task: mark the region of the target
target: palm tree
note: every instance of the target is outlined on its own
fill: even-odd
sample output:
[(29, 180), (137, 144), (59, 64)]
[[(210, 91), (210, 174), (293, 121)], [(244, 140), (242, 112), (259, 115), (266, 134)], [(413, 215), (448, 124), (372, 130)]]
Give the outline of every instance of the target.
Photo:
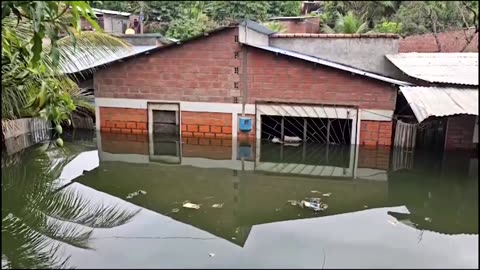
[(68, 257), (63, 259), (59, 251), (64, 244), (84, 249), (90, 249), (89, 240), (95, 228), (112, 228), (129, 222), (140, 210), (136, 209), (124, 209), (116, 205), (99, 205), (92, 202), (83, 195), (68, 188), (58, 190), (54, 180), (58, 178), (64, 166), (76, 156), (71, 151), (77, 152), (81, 149), (69, 149), (69, 144), (64, 148), (52, 148), (45, 151), (43, 147), (33, 147), (13, 156), (2, 157), (2, 268), (11, 268), (15, 269), (26, 268), (34, 269), (43, 268), (63, 268), (68, 266)]
[(357, 34), (364, 33), (368, 30), (368, 26), (367, 22), (363, 22), (354, 15), (352, 11), (348, 11), (347, 15), (343, 16), (337, 12), (337, 19), (333, 30), (330, 26), (326, 25), (323, 26), (322, 31), (325, 33), (336, 33), (353, 34)]
[[(60, 39), (54, 45), (44, 44), (38, 66), (32, 66), (31, 59), (33, 55), (31, 42), (33, 35), (33, 25), (27, 20), (18, 21), (12, 16), (2, 18), (2, 120), (33, 116), (38, 115), (38, 111), (34, 111), (34, 108), (28, 108), (28, 104), (33, 98), (41, 93), (46, 95), (46, 99), (50, 98), (49, 103), (56, 103), (53, 114), (66, 115), (70, 109), (76, 106), (94, 112), (94, 108), (85, 97), (86, 92), (79, 88), (75, 82), (62, 72), (66, 66), (91, 66), (100, 58), (114, 55), (124, 55), (129, 48), (127, 43), (119, 39), (104, 33), (96, 32), (77, 32), (73, 31), (75, 40), (68, 36)], [(68, 104), (71, 100), (74, 104)]]

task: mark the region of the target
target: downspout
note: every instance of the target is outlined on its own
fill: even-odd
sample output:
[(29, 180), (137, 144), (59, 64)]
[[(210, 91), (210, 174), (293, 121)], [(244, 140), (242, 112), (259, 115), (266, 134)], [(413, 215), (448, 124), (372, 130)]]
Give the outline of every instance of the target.
[[(245, 117), (245, 109), (248, 95), (247, 93), (248, 89), (247, 84), (247, 54), (248, 54), (247, 50), (247, 46), (242, 46), (242, 73), (241, 77), (242, 91), (242, 117)], [(247, 23), (245, 22), (244, 30), (245, 36), (245, 44), (248, 44), (247, 33)]]

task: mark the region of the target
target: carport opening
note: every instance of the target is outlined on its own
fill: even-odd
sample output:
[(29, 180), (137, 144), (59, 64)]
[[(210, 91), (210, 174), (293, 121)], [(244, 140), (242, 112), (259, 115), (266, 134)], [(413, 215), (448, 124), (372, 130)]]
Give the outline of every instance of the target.
[(352, 119), (321, 118), (298, 117), (286, 116), (279, 116), (261, 115), (261, 138), (267, 140), (271, 140), (276, 137), (283, 141), (283, 136), (296, 137), (301, 139), (305, 142), (313, 142), (325, 144), (347, 145), (351, 145), (351, 139)]

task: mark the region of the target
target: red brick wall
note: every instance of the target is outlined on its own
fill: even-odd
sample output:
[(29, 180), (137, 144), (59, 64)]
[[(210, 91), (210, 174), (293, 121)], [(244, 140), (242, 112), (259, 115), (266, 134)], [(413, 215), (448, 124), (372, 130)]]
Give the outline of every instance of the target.
[[(438, 47), (435, 39), (433, 34), (425, 34), (419, 35), (410, 36), (400, 40), (399, 45), (399, 52), (438, 52)], [(439, 43), (441, 44), (441, 52), (461, 52), (466, 43), (464, 30), (458, 30), (456, 31), (451, 31), (439, 33), (438, 34)], [(478, 32), (470, 44), (469, 44), (464, 52), (478, 52)], [(471, 29), (467, 31), (468, 38), (475, 30)]]
[(360, 145), (370, 145), (368, 146), (377, 145), (385, 145), (390, 146), (392, 142), (392, 121), (367, 121), (363, 120), (365, 121), (361, 121), (360, 134)]
[(147, 110), (145, 109), (112, 108), (108, 107), (100, 107), (100, 127), (102, 132), (124, 133), (141, 134), (148, 134), (147, 114)]
[(239, 74), (234, 74), (234, 68), (240, 66), (240, 60), (235, 58), (235, 52), (240, 49), (239, 43), (235, 41), (234, 36), (239, 34), (237, 27), (211, 34), (210, 36), (191, 41), (183, 45), (164, 48), (151, 54), (139, 56), (111, 65), (107, 68), (97, 71), (94, 76), (95, 97), (148, 99), (173, 100), (208, 102), (220, 102), (233, 103), (233, 95), (239, 96), (239, 90), (234, 88), (234, 82), (239, 82)]
[(277, 21), (286, 28), (286, 33), (319, 33), (320, 31), (320, 19), (318, 18), (309, 18), (311, 19), (299, 20), (285, 20)]
[(375, 147), (369, 146), (363, 146), (359, 148), (358, 168), (367, 168), (387, 170), (389, 169), (390, 159), (390, 154), (391, 152), (390, 147), (384, 146)]
[(228, 138), (232, 138), (232, 114), (230, 113), (185, 112), (181, 112), (181, 129), (183, 137), (194, 137), (217, 138), (221, 139)]
[(312, 63), (286, 56), (277, 56), (273, 53), (254, 48), (248, 48), (248, 102), (253, 103), (257, 100), (273, 100), (277, 99), (310, 103), (314, 102), (318, 103), (346, 105), (357, 105), (361, 108), (394, 110), (396, 99), (396, 90), (388, 84), (359, 75), (352, 75), (351, 73), (317, 65), (317, 67)]
[(448, 118), (446, 140), (446, 150), (465, 149), (474, 149), (473, 137), (474, 129), (476, 118), (475, 116), (468, 116), (453, 116)]
[(149, 155), (149, 144), (148, 135), (125, 134), (107, 133), (102, 132), (101, 137), (102, 151), (111, 153), (126, 154), (134, 154)]
[(232, 139), (225, 139), (193, 138), (186, 138), (182, 147), (182, 156), (187, 157), (197, 157), (213, 159), (222, 160), (230, 160), (232, 153)]

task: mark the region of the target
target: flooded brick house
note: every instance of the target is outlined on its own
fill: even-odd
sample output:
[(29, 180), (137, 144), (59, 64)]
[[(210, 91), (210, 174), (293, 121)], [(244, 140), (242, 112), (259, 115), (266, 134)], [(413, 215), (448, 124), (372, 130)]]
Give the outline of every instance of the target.
[[(409, 83), (367, 70), (353, 67), (339, 61), (325, 60), (311, 54), (306, 54), (272, 45), (274, 37), (273, 32), (251, 21), (220, 28), (204, 35), (137, 54), (109, 64), (106, 68), (98, 70), (94, 76), (95, 100), (97, 111), (97, 129), (106, 132), (134, 134), (145, 134), (177, 129), (177, 133), (183, 137), (222, 138), (233, 138), (242, 137), (270, 139), (274, 136), (296, 136), (307, 140), (340, 144), (382, 145), (389, 146), (392, 142), (392, 118), (396, 103), (397, 87)], [(361, 37), (369, 41), (376, 38), (396, 39), (388, 35), (367, 35)], [(360, 38), (355, 35), (333, 36), (345, 40)], [(318, 35), (317, 40), (329, 35)]]

